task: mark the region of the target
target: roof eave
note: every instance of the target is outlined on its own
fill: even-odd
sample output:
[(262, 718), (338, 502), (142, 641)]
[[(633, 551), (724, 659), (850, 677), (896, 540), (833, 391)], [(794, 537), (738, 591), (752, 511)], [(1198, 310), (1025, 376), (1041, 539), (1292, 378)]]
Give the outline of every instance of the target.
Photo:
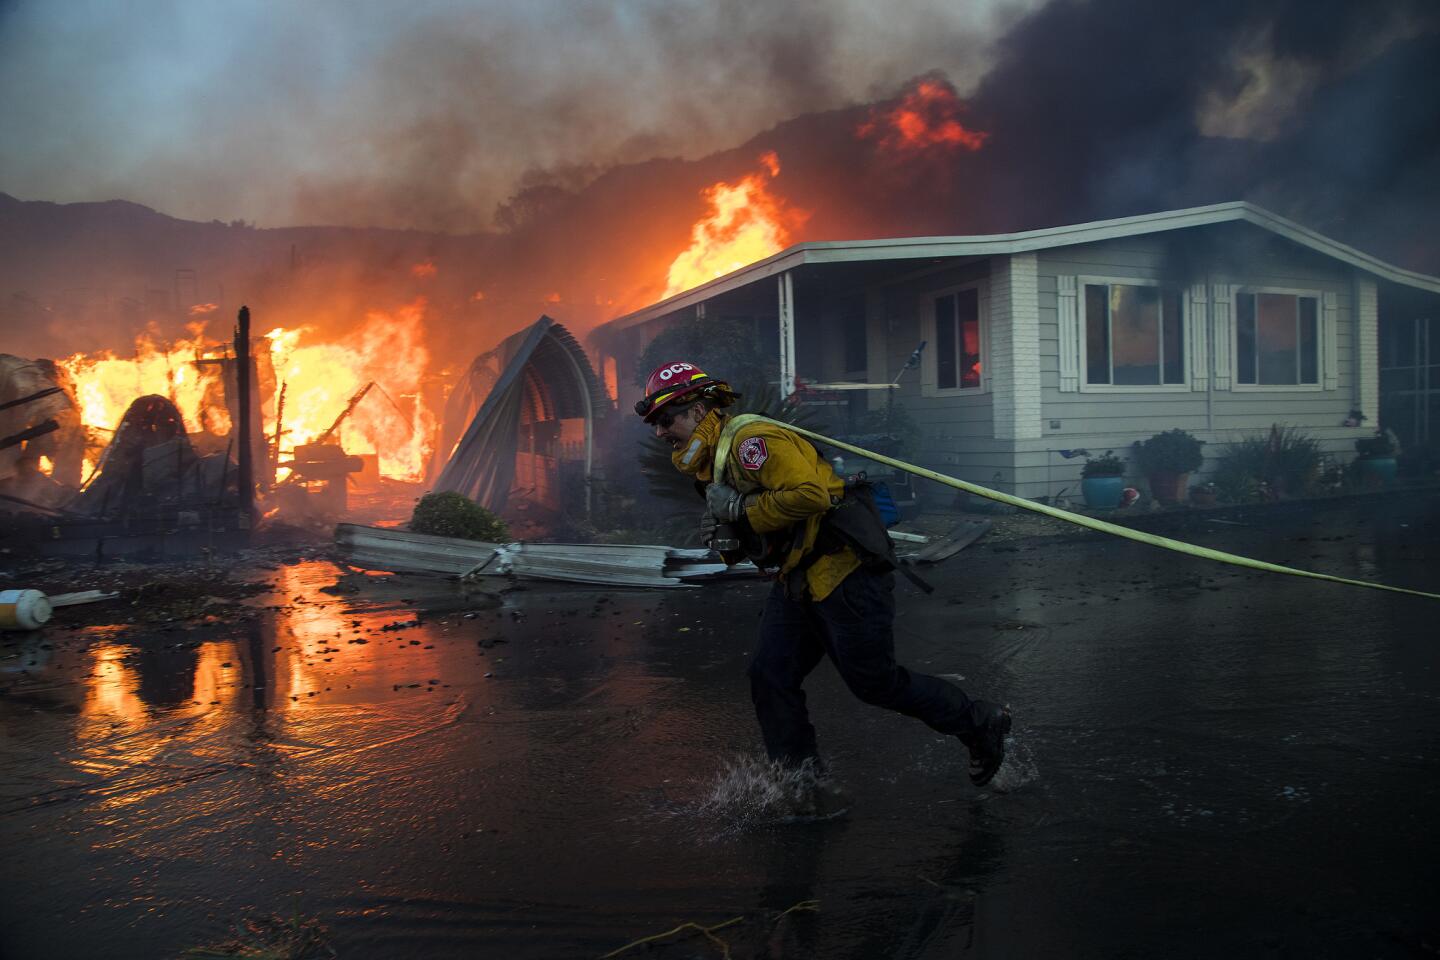
[(655, 319), (808, 263), (827, 263), (935, 257), (988, 256), (1027, 252), (1229, 222), (1247, 222), (1384, 279), (1431, 292), (1440, 293), (1440, 278), (1397, 267), (1246, 201), (1231, 202), (1006, 234), (808, 242), (796, 245), (726, 275), (610, 321), (597, 330), (616, 331)]

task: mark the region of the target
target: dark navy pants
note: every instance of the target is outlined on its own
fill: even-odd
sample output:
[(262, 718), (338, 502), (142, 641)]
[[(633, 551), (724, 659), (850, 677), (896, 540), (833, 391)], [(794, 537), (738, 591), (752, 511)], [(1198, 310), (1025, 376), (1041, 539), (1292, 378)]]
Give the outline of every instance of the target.
[(852, 573), (823, 601), (790, 600), (778, 582), (768, 596), (762, 617), (759, 643), (749, 669), (752, 697), (769, 758), (793, 764), (818, 756), (815, 731), (808, 718), (803, 681), (825, 655), (829, 657), (852, 693), (862, 701), (920, 719), (936, 731), (957, 736), (967, 743), (983, 718), (980, 711), (959, 687), (939, 678), (909, 671), (895, 662), (893, 636), (893, 573), (876, 574), (860, 569)]

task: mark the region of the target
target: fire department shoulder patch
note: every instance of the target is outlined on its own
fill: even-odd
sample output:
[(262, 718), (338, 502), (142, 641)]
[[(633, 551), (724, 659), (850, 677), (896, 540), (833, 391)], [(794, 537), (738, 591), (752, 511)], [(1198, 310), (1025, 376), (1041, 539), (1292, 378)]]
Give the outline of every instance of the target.
[(768, 453), (765, 440), (757, 436), (745, 439), (740, 444), (737, 451), (740, 464), (745, 470), (757, 470), (764, 464), (768, 457)]

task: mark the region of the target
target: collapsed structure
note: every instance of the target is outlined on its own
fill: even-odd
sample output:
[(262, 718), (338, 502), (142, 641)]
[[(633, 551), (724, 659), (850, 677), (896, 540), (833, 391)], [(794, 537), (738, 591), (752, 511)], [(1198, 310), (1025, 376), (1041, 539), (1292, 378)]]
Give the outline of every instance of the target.
[(444, 417), (438, 451), (452, 451), (436, 477), (433, 490), (459, 492), (497, 514), (505, 510), (512, 496), (545, 515), (557, 515), (565, 509), (566, 490), (579, 490), (578, 507), (588, 515), (591, 505), (597, 420), (613, 406), (581, 346), (563, 325), (544, 315), (536, 323), (504, 340), (497, 348), (476, 358), (451, 394)]

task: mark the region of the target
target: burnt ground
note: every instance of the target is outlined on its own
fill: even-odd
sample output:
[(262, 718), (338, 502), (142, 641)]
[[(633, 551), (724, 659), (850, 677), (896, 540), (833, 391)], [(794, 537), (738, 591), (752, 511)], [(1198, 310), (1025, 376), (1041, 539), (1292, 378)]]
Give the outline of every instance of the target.
[[(853, 803), (843, 818), (789, 822), (737, 787), (730, 764), (758, 748), (743, 674), (766, 584), (745, 581), (668, 592), (494, 583), (470, 588), (418, 576), (342, 576), (322, 546), (273, 550), (185, 565), (19, 568), (26, 587), (122, 590), (119, 600), (61, 611), (43, 632), (0, 635), (0, 953), (6, 956), (162, 957), (284, 929), (299, 952), (347, 957), (595, 957), (689, 921), (712, 926), (735, 957), (1168, 956), (1416, 956), (1439, 951), (1440, 844), (1432, 822), (1440, 790), (1436, 601), (1244, 571), (1100, 536), (1036, 537), (1010, 524), (929, 573), (934, 596), (898, 584), (897, 640), (902, 663), (957, 678), (970, 693), (1006, 699), (1017, 714), (1010, 761), (991, 789), (970, 788), (959, 746), (912, 721), (859, 705), (823, 664), (807, 686), (823, 749)], [(1387, 497), (1145, 519), (1162, 532), (1226, 550), (1336, 574), (1440, 592), (1440, 495), (1421, 491)], [(719, 957), (721, 946), (689, 930), (622, 956)]]

